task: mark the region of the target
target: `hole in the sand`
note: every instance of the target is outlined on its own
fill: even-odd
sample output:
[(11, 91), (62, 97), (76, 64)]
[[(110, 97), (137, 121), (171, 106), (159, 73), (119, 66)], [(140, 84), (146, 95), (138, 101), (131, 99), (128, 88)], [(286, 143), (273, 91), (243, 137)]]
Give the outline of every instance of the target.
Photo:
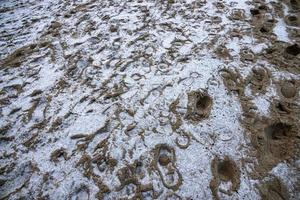
[(283, 107), (282, 103), (279, 102), (276, 106), (277, 109), (281, 111), (285, 111), (284, 106)]
[(300, 48), (298, 44), (293, 44), (295, 45), (288, 46), (286, 49), (286, 53), (291, 54), (289, 55), (298, 56), (296, 55), (300, 54)]
[(211, 97), (207, 96), (209, 95), (203, 95), (205, 96), (200, 96), (197, 101), (196, 104), (196, 108), (202, 110), (206, 109), (210, 106), (212, 101)]
[(289, 82), (285, 82), (281, 87), (281, 92), (284, 97), (288, 98), (292, 98), (296, 96), (297, 90), (295, 86), (291, 83)]
[(198, 121), (209, 116), (212, 107), (213, 101), (209, 94), (208, 95), (207, 91), (193, 91), (188, 94), (188, 106), (186, 118), (196, 121)]
[(270, 138), (274, 140), (278, 140), (284, 137), (286, 137), (290, 136), (290, 133), (292, 129), (292, 127), (291, 125), (279, 122), (280, 123), (275, 123), (268, 126), (264, 130), (267, 137), (268, 138)]
[(269, 31), (264, 27), (263, 26), (260, 30), (261, 33), (267, 33)]
[(288, 19), (290, 21), (297, 21), (297, 17), (295, 16), (289, 16)]
[(253, 15), (257, 15), (261, 13), (260, 12), (258, 9), (250, 9), (250, 13)]
[(234, 172), (235, 167), (231, 161), (229, 160), (223, 160), (218, 163), (217, 168), (219, 176), (222, 181), (229, 181), (233, 179), (235, 171)]
[(262, 5), (257, 8), (260, 10), (267, 10), (267, 7), (264, 5)]
[(266, 49), (266, 53), (269, 54), (271, 54), (275, 52), (276, 50), (272, 48), (268, 48), (270, 49)]
[(15, 57), (20, 57), (24, 54), (23, 53), (22, 51), (18, 51), (15, 55), (17, 56)]

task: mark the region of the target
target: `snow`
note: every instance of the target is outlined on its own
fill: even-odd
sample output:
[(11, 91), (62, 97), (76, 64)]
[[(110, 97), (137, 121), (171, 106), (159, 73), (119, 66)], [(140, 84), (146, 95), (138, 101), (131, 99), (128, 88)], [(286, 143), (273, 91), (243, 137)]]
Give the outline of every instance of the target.
[(291, 42), (291, 41), (288, 36), (288, 34), (286, 30), (286, 26), (283, 20), (284, 19), (277, 19), (278, 21), (275, 26), (273, 30), (274, 30), (274, 32), (277, 36), (278, 40), (286, 42)]
[[(34, 172), (25, 188), (16, 194), (12, 194), (8, 199), (15, 199), (23, 195), (29, 199), (30, 191), (35, 191), (34, 196), (40, 190), (51, 199), (66, 199), (84, 184), (89, 187), (91, 200), (99, 190), (94, 181), (85, 177), (81, 168), (76, 165), (83, 155), (93, 156), (97, 153), (93, 149), (102, 141), (107, 139), (110, 157), (119, 160), (114, 171), (101, 173), (93, 163), (95, 174), (100, 174), (102, 181), (112, 190), (105, 199), (114, 199), (126, 194), (126, 190), (119, 192), (115, 189), (120, 183), (117, 176), (117, 170), (142, 158), (150, 159), (155, 145), (165, 143), (175, 148), (176, 154), (176, 166), (183, 177), (183, 182), (176, 194), (184, 198), (205, 199), (212, 199), (212, 194), (209, 186), (212, 179), (211, 161), (216, 155), (223, 156), (227, 155), (236, 162), (241, 171), (241, 184), (238, 192), (234, 192), (232, 196), (222, 194), (222, 199), (259, 199), (259, 193), (256, 188), (257, 181), (251, 179), (249, 165), (243, 166), (241, 160), (247, 156), (249, 140), (240, 122), (243, 112), (237, 95), (228, 92), (219, 73), (222, 68), (230, 66), (240, 70), (244, 78), (249, 74), (250, 69), (242, 66), (239, 56), (240, 50), (246, 46), (250, 48), (257, 54), (261, 53), (268, 45), (264, 43), (257, 44), (251, 34), (238, 38), (230, 38), (229, 31), (235, 26), (250, 28), (246, 21), (233, 22), (228, 17), (233, 9), (245, 9), (246, 18), (250, 17), (250, 7), (246, 1), (224, 0), (226, 14), (219, 12), (215, 5), (218, 1), (209, 1), (202, 7), (197, 7), (197, 0), (176, 1), (171, 9), (156, 1), (113, 1), (105, 0), (100, 2), (86, 1), (79, 2), (41, 1), (32, 4), (27, 2), (23, 7), (13, 8), (17, 2), (1, 1), (1, 7), (13, 7), (12, 13), (1, 14), (1, 18), (8, 22), (14, 18), (19, 23), (2, 23), (2, 27), (15, 35), (11, 42), (1, 39), (1, 60), (23, 45), (39, 43), (45, 39), (54, 46), (55, 52), (41, 49), (34, 55), (27, 54), (22, 67), (1, 70), (0, 88), (17, 83), (22, 84), (26, 82), (25, 91), (13, 99), (12, 103), (1, 109), (0, 125), (13, 124), (9, 134), (17, 138), (1, 148), (1, 153), (16, 151), (15, 161), (18, 165), (30, 161), (39, 168), (38, 172)], [(209, 117), (196, 124), (184, 119), (188, 104), (187, 93), (200, 90), (207, 90), (213, 101), (213, 106)], [(257, 112), (262, 116), (268, 116), (270, 103), (268, 99), (272, 98), (276, 93), (270, 88), (265, 96), (255, 96), (252, 101), (257, 107)], [(108, 123), (108, 131), (95, 136), (84, 151), (77, 150), (77, 140), (71, 138), (76, 135), (90, 136)], [(141, 181), (146, 184), (151, 183), (163, 192), (161, 198), (166, 197), (170, 191), (163, 187), (158, 173), (154, 172), (145, 176)], [(178, 131), (173, 131), (170, 122), (176, 117), (170, 110), (168, 106), (178, 98), (177, 110), (183, 121)], [(234, 58), (227, 62), (214, 56), (214, 49), (221, 44), (225, 44)], [(290, 42), (283, 19), (278, 19), (274, 31), (278, 40)], [(191, 135), (191, 143), (187, 149), (180, 149), (175, 142), (181, 130)], [(64, 147), (69, 157), (68, 161), (61, 158), (59, 163), (50, 162), (51, 152)], [(44, 35), (52, 21), (60, 22), (59, 36)], [(41, 99), (29, 122), (21, 120), (32, 106), (34, 99)], [(271, 172), (285, 179), (284, 175), (291, 172), (284, 164), (280, 164)], [(40, 21), (27, 28), (20, 22), (24, 18), (40, 17)], [(38, 134), (37, 142), (30, 150), (23, 146), (23, 142)], [(69, 18), (63, 17), (77, 6), (89, 3), (84, 12), (77, 11)], [(62, 123), (51, 133), (49, 129), (56, 119), (62, 119)], [(214, 25), (209, 19), (216, 16), (220, 16), (223, 21)], [(35, 125), (45, 119), (46, 129), (35, 129)], [(122, 93), (111, 98), (104, 95), (113, 93), (122, 87)], [(29, 95), (38, 88), (44, 92), (34, 98)], [(9, 113), (14, 107), (21, 107), (21, 111), (11, 115)], [(33, 57), (43, 55), (38, 63), (32, 62)], [(48, 173), (50, 177), (47, 183), (43, 183), (43, 176)], [(219, 187), (228, 189), (230, 183), (222, 183)], [(83, 15), (88, 15), (86, 20), (76, 24)], [(28, 34), (23, 35), (13, 29), (19, 28)], [(32, 77), (28, 75), (31, 69), (38, 72)], [(112, 25), (116, 26), (117, 31), (109, 32)], [(64, 87), (59, 84), (62, 80), (68, 84)], [(55, 62), (51, 62), (51, 54), (55, 55)], [(80, 192), (78, 198), (84, 197), (84, 192)], [(93, 29), (87, 31), (89, 23)], [(246, 95), (253, 97), (247, 90)], [(292, 185), (294, 180), (286, 183)], [(271, 64), (267, 68), (274, 69)], [(283, 73), (274, 74), (279, 77)]]

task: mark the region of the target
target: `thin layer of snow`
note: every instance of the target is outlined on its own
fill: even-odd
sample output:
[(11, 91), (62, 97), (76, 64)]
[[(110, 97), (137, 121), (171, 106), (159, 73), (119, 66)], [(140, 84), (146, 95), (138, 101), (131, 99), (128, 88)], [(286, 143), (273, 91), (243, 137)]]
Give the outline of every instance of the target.
[[(56, 51), (41, 50), (43, 56), (38, 63), (30, 62), (39, 55), (27, 55), (25, 64), (18, 68), (1, 71), (0, 76), (4, 79), (0, 83), (1, 88), (14, 84), (22, 84), (26, 82), (25, 91), (15, 98), (11, 104), (1, 110), (1, 126), (10, 123), (14, 125), (8, 134), (16, 137), (14, 143), (0, 147), (1, 151), (9, 153), (17, 151), (16, 160), (21, 164), (30, 161), (40, 168), (38, 172), (33, 173), (27, 187), (9, 198), (14, 199), (34, 191), (33, 197), (40, 191), (54, 199), (66, 199), (84, 185), (90, 189), (91, 199), (99, 191), (93, 180), (85, 177), (81, 168), (77, 164), (82, 155), (95, 156), (94, 148), (106, 138), (108, 142), (109, 156), (119, 161), (114, 171), (101, 172), (93, 163), (93, 170), (112, 191), (104, 199), (127, 197), (126, 193), (132, 190), (131, 185), (119, 192), (115, 188), (121, 184), (116, 173), (119, 169), (142, 158), (151, 159), (151, 152), (157, 144), (167, 143), (176, 150), (176, 167), (183, 177), (183, 182), (176, 194), (183, 197), (190, 197), (196, 199), (212, 199), (212, 194), (209, 186), (212, 179), (211, 160), (216, 156), (228, 156), (236, 162), (242, 173), (240, 189), (231, 196), (220, 194), (223, 199), (259, 199), (259, 193), (254, 185), (258, 183), (250, 178), (251, 164), (242, 165), (242, 159), (247, 158), (249, 140), (240, 122), (242, 111), (237, 95), (229, 93), (218, 71), (229, 66), (240, 70), (243, 78), (247, 77), (253, 64), (249, 67), (242, 65), (239, 54), (242, 48), (248, 47), (255, 53), (259, 53), (268, 46), (263, 43), (257, 45), (251, 34), (238, 38), (230, 38), (228, 34), (232, 28), (238, 26), (250, 29), (250, 25), (243, 21), (233, 22), (228, 18), (233, 9), (245, 9), (246, 18), (250, 18), (250, 7), (246, 1), (224, 1), (226, 15), (218, 10), (215, 4), (220, 1), (209, 1), (202, 7), (197, 7), (198, 1), (176, 1), (171, 9), (156, 1), (115, 1), (92, 2), (88, 1), (63, 3), (44, 1), (36, 5), (27, 5), (3, 16), (9, 20), (17, 16), (19, 23), (23, 16), (49, 16), (30, 28), (31, 32), (22, 36), (17, 35), (11, 44), (1, 40), (1, 58), (21, 46), (38, 43), (40, 38), (49, 40)], [(187, 110), (188, 92), (205, 89), (213, 99), (212, 110), (209, 117), (196, 124), (184, 119)], [(92, 135), (109, 121), (108, 131), (96, 135), (85, 151), (81, 152), (77, 148), (78, 141), (70, 138), (75, 135), (80, 134), (87, 136)], [(264, 97), (256, 96), (253, 100), (259, 115), (268, 115), (269, 99), (275, 94), (271, 88)], [(164, 187), (157, 172), (151, 172), (140, 181), (144, 184), (151, 184), (166, 197), (170, 191)], [(216, 47), (224, 43), (233, 58), (230, 62), (216, 58), (213, 52)], [(169, 107), (178, 98), (177, 111), (183, 120), (182, 124), (177, 131), (172, 130), (171, 121), (175, 119), (174, 113), (170, 112)], [(180, 149), (175, 142), (182, 130), (191, 136), (191, 143), (187, 149)], [(65, 147), (69, 159), (55, 163), (50, 160), (52, 151)], [(279, 40), (290, 42), (283, 22), (279, 20), (274, 30)], [(47, 30), (53, 19), (63, 24), (59, 30), (60, 36), (43, 35)], [(22, 144), (36, 134), (40, 137), (32, 150), (28, 149)], [(34, 104), (34, 100), (39, 100), (38, 106), (26, 122), (26, 114)], [(22, 24), (5, 23), (5, 28), (15, 33), (14, 27), (22, 28)], [(115, 92), (116, 87), (122, 87), (122, 93), (113, 98), (104, 95)], [(57, 119), (62, 119), (62, 123), (52, 133), (49, 129)], [(45, 119), (46, 129), (38, 130), (33, 126)], [(79, 9), (68, 18), (63, 16), (79, 5)], [(80, 6), (84, 3), (91, 3), (84, 12), (80, 11)], [(220, 17), (222, 22), (213, 24), (211, 17)], [(36, 90), (42, 90), (42, 94), (33, 97), (29, 96)], [(51, 176), (45, 184), (42, 177), (47, 173)], [(11, 110), (18, 107), (22, 109), (15, 114), (10, 114)], [(222, 183), (219, 187), (227, 189), (231, 183)], [(61, 88), (59, 81), (67, 81), (67, 86)], [(17, 94), (11, 88), (7, 95)], [(284, 179), (283, 175), (274, 169), (276, 173)], [(34, 69), (35, 76), (28, 76)], [(55, 57), (55, 62), (51, 62), (51, 55)], [(80, 198), (84, 196), (83, 192), (76, 197)], [(207, 47), (208, 42), (216, 45)], [(110, 31), (113, 25), (117, 31)], [(246, 96), (252, 96), (248, 90)], [(77, 24), (79, 18), (84, 20)], [(90, 24), (92, 30), (87, 31)], [(129, 114), (129, 110), (135, 114)]]

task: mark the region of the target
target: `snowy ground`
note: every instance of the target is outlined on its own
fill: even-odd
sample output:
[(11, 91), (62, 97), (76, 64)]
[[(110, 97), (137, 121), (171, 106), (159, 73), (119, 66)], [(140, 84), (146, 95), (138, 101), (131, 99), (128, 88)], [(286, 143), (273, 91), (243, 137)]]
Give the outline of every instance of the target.
[[(299, 91), (300, 83), (300, 1), (180, 0), (138, 0), (36, 1), (2, 0), (0, 4), (0, 193), (0, 199), (288, 199), (298, 199), (300, 195), (299, 125), (300, 117)], [(263, 75), (256, 73), (255, 69), (263, 69)]]

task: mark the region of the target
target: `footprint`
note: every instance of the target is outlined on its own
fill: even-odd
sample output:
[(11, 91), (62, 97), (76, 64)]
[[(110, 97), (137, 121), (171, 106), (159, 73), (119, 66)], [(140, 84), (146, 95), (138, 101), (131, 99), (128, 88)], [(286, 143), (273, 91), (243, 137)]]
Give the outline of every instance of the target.
[(295, 15), (289, 15), (285, 17), (285, 21), (287, 25), (292, 26), (296, 26), (296, 27), (300, 25), (300, 19)]
[(280, 123), (275, 123), (270, 125), (265, 128), (265, 133), (267, 137), (268, 138), (274, 140), (278, 140), (283, 138), (284, 137), (290, 137), (291, 135), (292, 126), (284, 123), (278, 122)]
[(264, 129), (265, 139), (265, 149), (266, 153), (270, 153), (273, 157), (277, 159), (282, 160), (289, 158), (290, 155), (292, 155), (295, 148), (294, 144), (295, 142), (295, 137), (297, 133), (297, 128), (295, 127), (291, 124), (280, 122), (276, 122), (269, 125)]
[(297, 93), (297, 90), (294, 84), (290, 82), (287, 81), (283, 83), (280, 89), (281, 94), (286, 98), (290, 99), (291, 98), (295, 97)]
[(195, 121), (199, 121), (203, 119), (208, 117), (210, 114), (213, 102), (212, 98), (210, 96), (207, 91), (195, 91), (188, 93), (188, 104), (187, 109), (186, 118)]
[(182, 176), (178, 169), (176, 167), (176, 157), (174, 148), (171, 147), (166, 144), (160, 144), (155, 147), (154, 164), (155, 167), (159, 174), (164, 186), (169, 189), (171, 189), (174, 191), (178, 190), (181, 185), (182, 185), (182, 180), (183, 182)]
[(289, 199), (289, 195), (288, 190), (284, 184), (282, 183), (280, 179), (274, 176), (272, 177), (267, 177), (266, 180), (260, 181), (262, 182), (258, 185), (258, 189), (260, 193), (262, 199), (271, 199), (282, 200)]
[(211, 163), (211, 169), (213, 176), (213, 178), (210, 183), (210, 188), (215, 199), (219, 199), (219, 195), (218, 192), (221, 192), (228, 195), (232, 195), (233, 192), (237, 192), (240, 186), (240, 171), (238, 167), (234, 161), (227, 156), (225, 156), (223, 160), (217, 157), (214, 158)]
[(252, 94), (261, 93), (267, 92), (266, 91), (266, 89), (270, 81), (270, 77), (268, 71), (263, 67), (259, 67), (261, 66), (252, 68), (252, 72), (250, 74), (247, 78), (247, 82), (250, 83), (250, 86)]

